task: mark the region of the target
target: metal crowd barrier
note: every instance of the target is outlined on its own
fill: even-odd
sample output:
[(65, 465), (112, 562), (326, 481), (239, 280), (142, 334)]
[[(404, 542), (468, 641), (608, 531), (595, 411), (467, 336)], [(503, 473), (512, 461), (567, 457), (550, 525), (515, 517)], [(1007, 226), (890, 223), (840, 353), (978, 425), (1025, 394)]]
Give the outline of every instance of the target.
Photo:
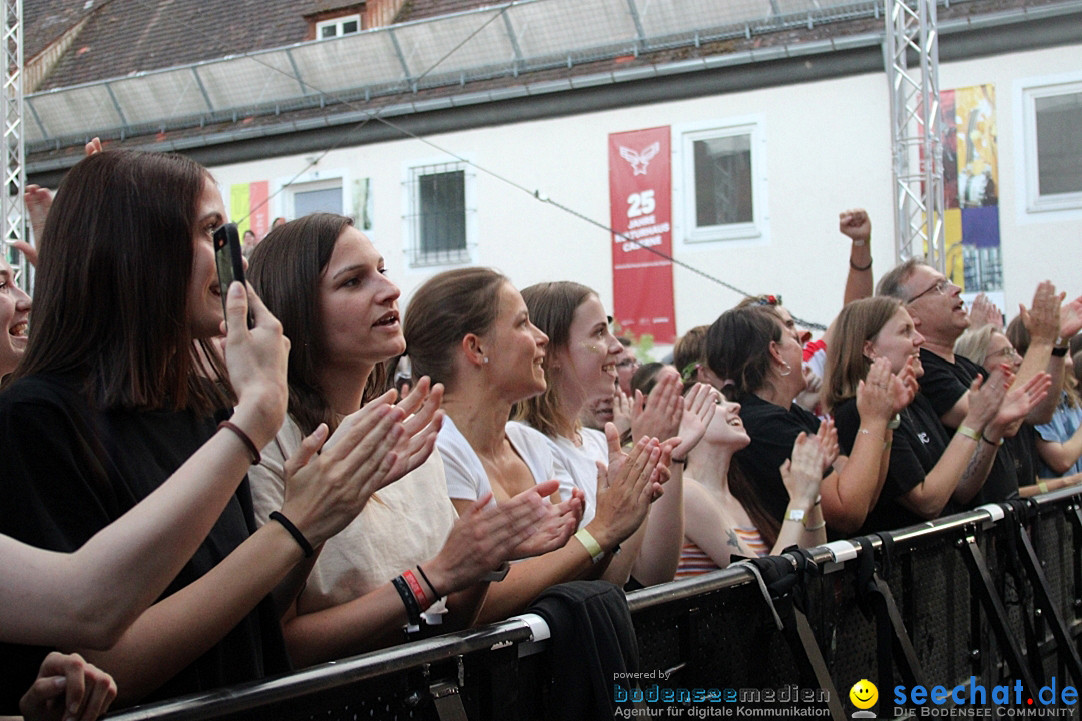
[[(1082, 489), (1062, 489), (1025, 502), (989, 506), (901, 530), (784, 554), (757, 565), (737, 564), (724, 570), (627, 594), (639, 644), (642, 698), (638, 713), (688, 718), (726, 715), (720, 705), (685, 698), (685, 702), (653, 703), (664, 690), (717, 689), (747, 708), (767, 708), (780, 699), (805, 699), (813, 715), (841, 720), (853, 712), (848, 693), (857, 680), (868, 678), (878, 686), (878, 717), (947, 715), (952, 706), (968, 704), (967, 716), (979, 715), (974, 707), (994, 705), (976, 693), (1008, 688), (1011, 707), (988, 716), (1057, 715), (1074, 714), (1078, 700), (1063, 696), (1064, 687), (1082, 688), (1078, 635), (1082, 626)], [(357, 721), (364, 719), (498, 720), (547, 718), (546, 624), (529, 613), (504, 622), (317, 666), (291, 675), (131, 709), (109, 716), (115, 720), (296, 719)], [(963, 700), (947, 698), (944, 705), (897, 703), (895, 687), (954, 690)], [(1044, 705), (1054, 678), (1056, 699)]]

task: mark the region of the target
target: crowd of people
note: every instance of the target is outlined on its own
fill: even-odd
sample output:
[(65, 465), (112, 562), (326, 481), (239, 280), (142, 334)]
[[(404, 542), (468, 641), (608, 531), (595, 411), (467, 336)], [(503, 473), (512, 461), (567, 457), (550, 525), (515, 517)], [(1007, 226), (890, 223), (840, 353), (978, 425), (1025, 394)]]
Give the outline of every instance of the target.
[(1044, 282), (1011, 323), (982, 296), (967, 313), (958, 286), (918, 259), (884, 273), (873, 294), (869, 218), (862, 210), (842, 212), (838, 229), (851, 240), (850, 270), (839, 314), (823, 337), (812, 341), (774, 294), (750, 297), (679, 339), (671, 363), (640, 363), (629, 340), (617, 337), (597, 291), (561, 280), (519, 289), (495, 269), (465, 268), (438, 273), (416, 290), (403, 317), (380, 251), (345, 217), (321, 212), (276, 225), (249, 254), (248, 285), (219, 286), (211, 236), (228, 218), (209, 171), (182, 156), (102, 149), (92, 143), (53, 197), (34, 187), (26, 194), (39, 237), (33, 303), (0, 262), (0, 311), (9, 339), (0, 349), (0, 434), (4, 463), (0, 490), (0, 714), (22, 713), (29, 719), (93, 719), (112, 704), (129, 705), (243, 682), (521, 613), (548, 587), (590, 578), (632, 590), (725, 567), (738, 560), (904, 526), (983, 503), (1025, 496), (1079, 482), (1082, 452), (1082, 408), (1068, 345), (1082, 328), (1082, 305)]

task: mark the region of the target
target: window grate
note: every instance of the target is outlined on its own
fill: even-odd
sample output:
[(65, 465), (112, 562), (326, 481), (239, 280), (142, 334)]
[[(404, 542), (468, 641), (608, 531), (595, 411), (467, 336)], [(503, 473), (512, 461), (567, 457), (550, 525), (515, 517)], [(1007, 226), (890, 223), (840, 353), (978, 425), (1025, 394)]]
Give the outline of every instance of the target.
[(469, 262), (468, 218), (471, 211), (467, 205), (467, 186), (469, 179), (464, 162), (412, 167), (409, 180), (410, 212), (408, 220), (411, 231), (408, 251), (410, 266), (424, 266), (454, 264)]

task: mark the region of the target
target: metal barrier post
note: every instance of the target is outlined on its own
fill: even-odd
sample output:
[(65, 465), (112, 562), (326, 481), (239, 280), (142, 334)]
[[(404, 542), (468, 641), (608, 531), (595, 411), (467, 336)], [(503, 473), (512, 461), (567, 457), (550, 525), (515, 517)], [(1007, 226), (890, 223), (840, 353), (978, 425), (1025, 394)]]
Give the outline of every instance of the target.
[(881, 629), (885, 627), (887, 631), (880, 630), (881, 643), (887, 640), (892, 648), (879, 650), (880, 655), (892, 652), (903, 678), (909, 686), (925, 685), (922, 668), (889, 587), (878, 575), (873, 575), (875, 590), (871, 592), (876, 609), (877, 623)]
[[(873, 546), (869, 537), (857, 538), (861, 547), (860, 566), (857, 578), (857, 593), (871, 605), (876, 618), (877, 650), (879, 665), (879, 681), (883, 684), (893, 684), (892, 659), (896, 661), (907, 684), (911, 686), (924, 685), (924, 675), (889, 585), (882, 579), (876, 566)], [(893, 543), (887, 534), (880, 534), (882, 552), (881, 556), (884, 566), (888, 563)]]
[(971, 576), (977, 583), (977, 589), (980, 600), (996, 635), (997, 640), (1013, 673), (1021, 679), (1026, 691), (1031, 698), (1035, 697), (1037, 687), (1032, 674), (1015, 639), (1010, 635), (1005, 607), (995, 590), (992, 578), (983, 555), (976, 542), (974, 535), (970, 534), (958, 541), (970, 571)]
[[(795, 579), (776, 576), (770, 585), (764, 581), (761, 567), (769, 567), (767, 559), (740, 562), (756, 576), (764, 600), (772, 612), (778, 629), (783, 632), (790, 644), (796, 659), (803, 660), (812, 672), (820, 688), (828, 691), (828, 706), (833, 721), (844, 721), (847, 717), (817, 640), (805, 614), (796, 606), (793, 596), (796, 588), (803, 584), (803, 572)], [(773, 569), (788, 576), (798, 575), (797, 569), (773, 563)], [(788, 560), (803, 564), (802, 569), (807, 569), (808, 557), (789, 554)], [(784, 591), (778, 587), (786, 587)]]
[(1082, 504), (1073, 503), (1067, 507), (1067, 520), (1074, 527), (1073, 540), (1074, 551), (1072, 555), (1074, 576), (1074, 592), (1073, 607), (1077, 610), (1082, 608)]
[(1057, 653), (1061, 661), (1070, 671), (1076, 683), (1082, 686), (1082, 660), (1067, 630), (1065, 622), (1050, 593), (1048, 582), (1025, 527), (1019, 523), (1016, 530), (1024, 552), (1020, 557), (1036, 596), (1036, 601), (1048, 618), (1051, 630), (1057, 645)]

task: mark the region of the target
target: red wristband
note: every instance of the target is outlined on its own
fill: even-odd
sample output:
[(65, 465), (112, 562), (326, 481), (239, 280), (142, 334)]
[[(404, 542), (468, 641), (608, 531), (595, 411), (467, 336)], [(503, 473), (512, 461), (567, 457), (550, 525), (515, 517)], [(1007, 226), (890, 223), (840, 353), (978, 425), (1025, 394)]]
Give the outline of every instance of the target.
[(405, 570), (402, 575), (419, 604), (423, 610), (430, 607), (434, 601), (429, 601), (421, 585), (412, 570)]

